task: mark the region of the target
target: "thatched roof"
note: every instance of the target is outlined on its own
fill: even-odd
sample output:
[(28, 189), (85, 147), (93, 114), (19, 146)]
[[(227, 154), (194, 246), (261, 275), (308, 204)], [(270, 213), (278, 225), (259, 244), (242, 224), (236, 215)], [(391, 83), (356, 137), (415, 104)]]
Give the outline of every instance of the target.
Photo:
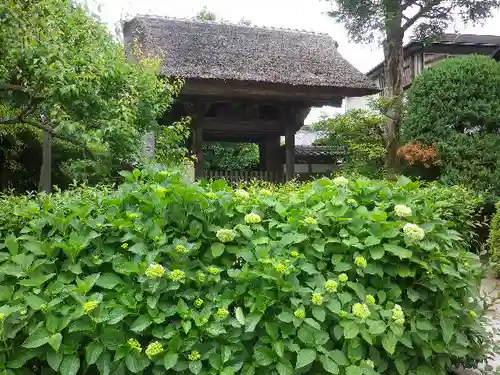
[(294, 30), (253, 27), (204, 21), (141, 16), (125, 23), (124, 30), (126, 48), (130, 53), (134, 42), (138, 41), (143, 52), (155, 55), (161, 54), (163, 59), (161, 73), (166, 76), (202, 79), (231, 80), (287, 84), (291, 85), (357, 89), (361, 92), (369, 93), (377, 91), (373, 83), (343, 58), (337, 50), (337, 44), (329, 35)]

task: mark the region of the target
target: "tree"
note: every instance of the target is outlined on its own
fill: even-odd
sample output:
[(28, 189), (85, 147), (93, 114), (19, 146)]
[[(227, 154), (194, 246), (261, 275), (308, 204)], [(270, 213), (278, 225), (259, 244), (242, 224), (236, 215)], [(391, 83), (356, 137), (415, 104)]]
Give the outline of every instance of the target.
[[(433, 146), (436, 150), (439, 161), (439, 179), (448, 185), (463, 184), (479, 191), (488, 190), (495, 195), (500, 196), (500, 127), (500, 64), (486, 56), (467, 56), (443, 60), (417, 77), (407, 95), (407, 111), (403, 125), (402, 140), (413, 145), (420, 143), (428, 148)], [(409, 151), (402, 149), (402, 153), (407, 155)]]
[(458, 16), (465, 22), (478, 22), (491, 15), (492, 10), (500, 6), (500, 0), (328, 0), (336, 7), (328, 13), (333, 18), (344, 24), (351, 39), (356, 42), (366, 42), (373, 41), (377, 36), (381, 36), (383, 41), (385, 86), (383, 94), (386, 98), (388, 123), (386, 131), (387, 153), (386, 165), (395, 171), (399, 171), (399, 159), (397, 155), (398, 150), (403, 108), (403, 38), (412, 31), (414, 37), (420, 40), (443, 33), (448, 25)]
[[(45, 146), (51, 146), (50, 137), (75, 150), (65, 161), (64, 169), (78, 175), (87, 174), (109, 175), (120, 169), (137, 163), (143, 156), (142, 138), (148, 132), (157, 131), (159, 125), (157, 120), (170, 106), (180, 87), (180, 81), (167, 81), (158, 77), (159, 61), (137, 52), (138, 63), (127, 59), (122, 46), (114, 40), (105, 27), (87, 15), (84, 9), (69, 0), (24, 1), (8, 0), (0, 5), (0, 118), (1, 127), (9, 126), (12, 132), (28, 128), (40, 140), (45, 133)], [(40, 186), (48, 186), (42, 180)], [(45, 159), (45, 166), (51, 162)]]
[(345, 114), (338, 115), (332, 118), (324, 118), (312, 125), (312, 128), (322, 133), (324, 137), (314, 142), (319, 145), (325, 145), (337, 147), (340, 149), (347, 146), (346, 160), (344, 162), (344, 168), (358, 172), (362, 174), (373, 176), (378, 176), (383, 168), (385, 151), (383, 133), (384, 118), (380, 115), (367, 110), (352, 110)]

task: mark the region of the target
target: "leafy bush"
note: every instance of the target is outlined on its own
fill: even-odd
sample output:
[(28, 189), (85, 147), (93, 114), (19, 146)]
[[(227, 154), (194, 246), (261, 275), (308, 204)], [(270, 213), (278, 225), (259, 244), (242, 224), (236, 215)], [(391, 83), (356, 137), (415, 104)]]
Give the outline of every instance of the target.
[(407, 110), (403, 128), (403, 137), (406, 143), (419, 141), (426, 146), (435, 146), (438, 152), (440, 180), (448, 185), (463, 184), (480, 191), (491, 190), (495, 195), (500, 193), (500, 140), (498, 136), (500, 121), (500, 64), (486, 56), (468, 56), (444, 60), (425, 71), (416, 79), (408, 93)]
[(344, 165), (344, 169), (357, 171), (368, 176), (378, 176), (383, 168), (386, 151), (384, 138), (385, 118), (371, 111), (361, 110), (352, 110), (345, 114), (339, 115), (332, 118), (325, 118), (313, 125), (314, 128), (324, 133), (325, 137), (315, 142), (322, 145), (335, 146), (341, 148), (347, 147), (347, 157)]
[(270, 190), (258, 188), (232, 190), (223, 180), (204, 186), (183, 183), (181, 175), (135, 171), (124, 174), (128, 181), (116, 190), (84, 188), (60, 193), (31, 197), (3, 197), (0, 201), (0, 319), (0, 369), (7, 368), (6, 375), (59, 372), (64, 375), (89, 374), (165, 373), (222, 374), (292, 374), (296, 373), (335, 374), (446, 374), (452, 363), (481, 359), (485, 336), (479, 317), (483, 312), (476, 299), (482, 272), (478, 257), (466, 251), (466, 243), (434, 203), (435, 194), (421, 191), (418, 184), (402, 178), (398, 183), (335, 178)]
[(494, 269), (500, 277), (500, 204), (497, 204), (496, 209), (497, 207), (497, 213), (493, 218), (491, 222), (490, 231), (490, 244), (491, 262), (493, 263)]

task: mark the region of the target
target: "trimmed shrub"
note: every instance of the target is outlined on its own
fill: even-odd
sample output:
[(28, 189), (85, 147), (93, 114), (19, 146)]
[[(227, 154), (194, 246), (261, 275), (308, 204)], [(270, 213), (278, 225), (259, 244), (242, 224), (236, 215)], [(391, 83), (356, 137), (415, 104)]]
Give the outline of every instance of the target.
[(425, 147), (436, 147), (439, 161), (440, 180), (448, 185), (463, 184), (471, 187), (478, 191), (490, 190), (496, 195), (500, 194), (500, 140), (498, 136), (500, 121), (500, 64), (486, 56), (468, 56), (445, 60), (426, 70), (417, 78), (408, 92), (407, 111), (402, 130), (402, 135), (405, 142), (420, 142)]
[(2, 198), (0, 202), (0, 322), (0, 369), (8, 368), (6, 375), (35, 373), (88, 374), (170, 373), (217, 374), (394, 374), (445, 374), (453, 363), (482, 359), (486, 336), (479, 319), (483, 312), (477, 300), (482, 273), (478, 256), (466, 251), (467, 244), (434, 204), (434, 193), (426, 195), (417, 184), (403, 178), (397, 183), (364, 180), (324, 179), (291, 188), (233, 190), (222, 180), (204, 186), (183, 183), (179, 174), (136, 172), (124, 174), (128, 181), (116, 190), (86, 188), (47, 196)]

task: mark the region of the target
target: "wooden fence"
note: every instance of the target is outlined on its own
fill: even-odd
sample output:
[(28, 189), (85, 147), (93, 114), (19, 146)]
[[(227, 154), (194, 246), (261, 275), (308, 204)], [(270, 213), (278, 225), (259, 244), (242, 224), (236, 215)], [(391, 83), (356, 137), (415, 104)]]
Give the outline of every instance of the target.
[(284, 182), (284, 174), (279, 172), (273, 172), (262, 170), (256, 170), (252, 171), (246, 170), (241, 171), (223, 170), (205, 170), (205, 178), (210, 179), (224, 179), (231, 183), (245, 182), (252, 180), (258, 180), (270, 182), (275, 183), (280, 183)]

